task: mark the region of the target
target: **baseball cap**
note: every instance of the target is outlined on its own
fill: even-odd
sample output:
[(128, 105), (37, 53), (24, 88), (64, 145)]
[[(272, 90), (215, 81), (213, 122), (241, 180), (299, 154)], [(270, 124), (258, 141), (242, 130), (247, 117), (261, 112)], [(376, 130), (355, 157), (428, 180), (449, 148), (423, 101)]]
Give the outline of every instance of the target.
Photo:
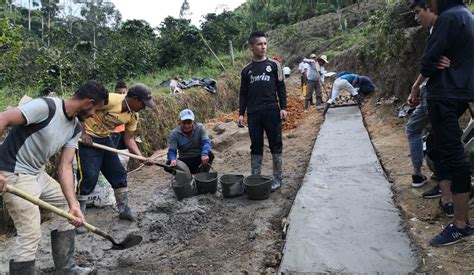
[(195, 117), (193, 112), (189, 109), (185, 109), (181, 111), (179, 115), (181, 121), (187, 120), (191, 120), (194, 121), (194, 119)]
[(310, 55), (310, 58), (315, 58), (316, 57), (316, 53), (315, 55), (314, 53)]
[(146, 107), (148, 107), (154, 110), (156, 110), (156, 106), (154, 102), (153, 101), (151, 90), (145, 84), (139, 83), (130, 88), (127, 94), (128, 95), (135, 96), (141, 99)]

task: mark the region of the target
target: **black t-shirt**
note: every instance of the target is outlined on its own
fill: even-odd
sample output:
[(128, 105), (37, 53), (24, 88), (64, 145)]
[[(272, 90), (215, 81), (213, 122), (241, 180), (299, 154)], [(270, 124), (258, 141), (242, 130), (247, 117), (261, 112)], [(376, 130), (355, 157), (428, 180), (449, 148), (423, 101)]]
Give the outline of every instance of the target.
[(244, 67), (241, 73), (241, 80), (239, 104), (239, 114), (244, 116), (246, 109), (249, 114), (260, 111), (280, 108), (282, 110), (286, 110), (286, 89), (281, 68), (280, 63), (270, 59), (266, 59), (262, 61), (253, 61)]

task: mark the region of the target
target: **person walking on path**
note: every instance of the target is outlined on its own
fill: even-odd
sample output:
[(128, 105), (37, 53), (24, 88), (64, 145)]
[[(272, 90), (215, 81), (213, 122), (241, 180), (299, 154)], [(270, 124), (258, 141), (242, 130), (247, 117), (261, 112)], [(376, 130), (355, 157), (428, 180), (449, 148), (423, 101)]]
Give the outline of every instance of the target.
[(241, 81), (239, 99), (239, 125), (243, 123), (245, 113), (247, 110), (249, 132), (251, 143), (251, 175), (259, 175), (261, 172), (261, 165), (263, 160), (264, 138), (264, 131), (268, 139), (273, 162), (273, 175), (272, 190), (276, 190), (280, 188), (282, 183), (282, 121), (286, 120), (287, 116), (286, 107), (287, 103), (286, 96), (286, 89), (280, 64), (266, 57), (267, 45), (267, 41), (264, 32), (252, 32), (248, 41), (253, 57), (252, 62), (244, 67), (241, 73)]
[[(125, 123), (124, 143), (131, 153), (141, 156), (142, 155), (134, 139), (134, 132), (136, 131), (138, 122), (138, 112), (146, 107), (156, 109), (150, 89), (145, 84), (137, 84), (129, 89), (127, 95), (109, 94), (109, 103), (102, 108), (95, 114), (84, 122), (84, 131), (81, 137), (82, 141), (79, 145), (77, 157), (78, 168), (77, 177), (78, 182), (77, 189), (77, 193), (82, 212), (85, 213), (87, 197), (95, 188), (100, 171), (111, 185), (114, 190), (118, 210), (120, 219), (135, 221), (135, 216), (129, 206), (127, 175), (126, 171), (122, 165), (117, 154), (96, 148), (90, 146), (93, 142), (110, 147), (114, 147), (111, 135), (116, 127)], [(86, 229), (80, 228), (77, 233), (83, 233)], [(153, 164), (148, 159), (145, 164)]]
[[(13, 109), (0, 113), (0, 137), (7, 127), (13, 127), (0, 147), (0, 192), (6, 192), (5, 184), (9, 184), (74, 215), (77, 218), (69, 223), (64, 219), (58, 219), (55, 230), (51, 231), (51, 237), (52, 255), (57, 274), (87, 274), (94, 271), (90, 268), (83, 268), (76, 266), (74, 259), (75, 235), (74, 226), (81, 226), (85, 221), (74, 192), (74, 179), (72, 165), (81, 132), (80, 122), (91, 116), (108, 101), (108, 93), (100, 83), (93, 81), (88, 81), (79, 87), (71, 99), (63, 100), (51, 97), (39, 98)], [(41, 236), (41, 220), (39, 207), (13, 194), (4, 193), (4, 202), (13, 221), (17, 232), (15, 244), (10, 249), (12, 257), (9, 263), (9, 275), (26, 275), (35, 274), (35, 256)], [(59, 184), (45, 172), (45, 167), (50, 157), (61, 151), (58, 167)]]
[(319, 65), (317, 61), (315, 60), (316, 56), (315, 54), (311, 54), (309, 59), (304, 59), (303, 61), (308, 64), (309, 64), (307, 76), (307, 91), (305, 100), (304, 111), (307, 112), (309, 103), (312, 103), (312, 95), (314, 90), (316, 97), (316, 107), (321, 106), (322, 102), (322, 95), (320, 85), (320, 72), (318, 69)]
[(327, 112), (331, 105), (334, 101), (339, 95), (342, 90), (349, 92), (353, 97), (357, 104), (361, 105), (361, 98), (357, 90), (360, 88), (355, 88), (359, 81), (359, 76), (356, 74), (352, 74), (346, 73), (337, 78), (334, 83), (331, 93), (331, 96), (324, 107), (323, 116), (325, 116)]
[[(429, 79), (426, 85), (427, 93), (428, 112), (433, 134), (433, 144), (435, 151), (439, 154), (441, 162), (447, 169), (446, 173), (441, 173), (435, 168), (439, 181), (451, 181), (451, 189), (453, 193), (454, 215), (452, 222), (447, 225), (443, 231), (433, 238), (429, 243), (433, 246), (444, 246), (459, 242), (465, 237), (474, 235), (474, 229), (468, 224), (469, 204), (471, 185), (471, 175), (470, 166), (464, 155), (464, 146), (461, 140), (462, 132), (458, 120), (461, 115), (469, 108), (469, 102), (474, 102), (474, 17), (461, 0), (427, 0), (427, 7), (438, 16), (426, 45), (423, 57), (421, 59), (420, 74)], [(437, 65), (442, 56), (446, 56), (451, 62), (449, 68), (440, 70)]]
[(180, 120), (180, 125), (172, 130), (169, 135), (168, 142), (168, 164), (174, 168), (177, 164), (177, 159), (183, 161), (188, 167), (191, 173), (194, 174), (198, 172), (200, 166), (206, 166), (211, 165), (214, 158), (214, 156), (211, 150), (211, 141), (205, 127), (202, 123), (195, 123), (195, 114), (189, 109), (185, 109), (181, 111), (179, 116)]

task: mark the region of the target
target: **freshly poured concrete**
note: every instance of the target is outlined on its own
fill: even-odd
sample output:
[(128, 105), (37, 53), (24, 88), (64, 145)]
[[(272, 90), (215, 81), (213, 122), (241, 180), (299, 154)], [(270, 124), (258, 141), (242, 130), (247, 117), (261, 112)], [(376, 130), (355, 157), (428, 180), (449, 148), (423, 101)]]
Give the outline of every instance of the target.
[(343, 107), (329, 110), (316, 142), (303, 184), (298, 193), (289, 215), (290, 224), (280, 268), (281, 272), (343, 272), (347, 273), (402, 272), (410, 272), (415, 270), (418, 264), (418, 260), (410, 245), (410, 241), (402, 228), (398, 209), (394, 206), (389, 183), (385, 177), (362, 121), (361, 113), (357, 107)]

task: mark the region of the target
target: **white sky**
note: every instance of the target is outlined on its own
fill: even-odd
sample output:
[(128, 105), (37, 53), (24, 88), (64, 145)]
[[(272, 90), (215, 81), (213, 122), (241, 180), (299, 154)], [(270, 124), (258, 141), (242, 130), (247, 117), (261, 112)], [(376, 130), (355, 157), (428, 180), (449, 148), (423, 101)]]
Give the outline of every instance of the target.
[[(165, 17), (170, 16), (178, 18), (181, 6), (183, 2), (182, 0), (108, 0), (115, 4), (116, 9), (118, 9), (122, 15), (122, 20), (124, 21), (130, 19), (142, 19), (148, 22), (153, 27), (158, 27)], [(223, 11), (223, 9), (229, 10), (233, 10), (246, 1), (244, 0), (188, 0), (191, 14), (190, 18), (193, 25), (199, 26), (203, 15), (215, 12), (219, 13)]]

